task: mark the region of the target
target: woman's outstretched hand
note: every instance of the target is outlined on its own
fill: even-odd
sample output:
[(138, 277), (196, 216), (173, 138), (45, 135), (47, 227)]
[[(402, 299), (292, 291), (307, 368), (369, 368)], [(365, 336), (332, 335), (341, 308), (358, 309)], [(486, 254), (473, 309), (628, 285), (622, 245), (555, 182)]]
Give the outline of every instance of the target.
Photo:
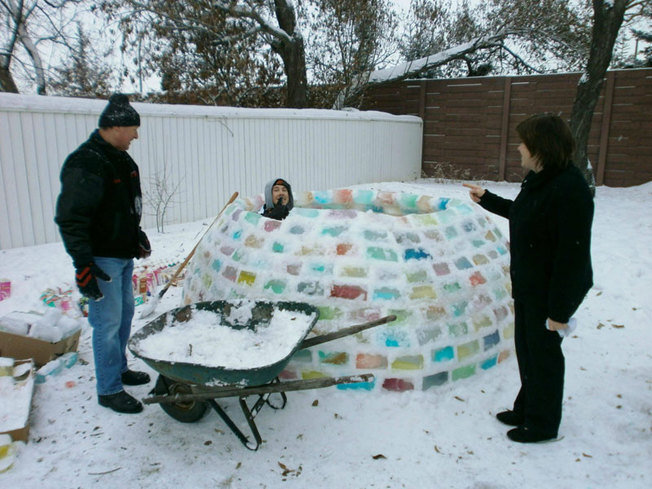
[(480, 201), (482, 196), (484, 195), (485, 191), (486, 190), (481, 187), (473, 184), (464, 183), (463, 186), (468, 188), (470, 189), (469, 194), (471, 199), (476, 203)]

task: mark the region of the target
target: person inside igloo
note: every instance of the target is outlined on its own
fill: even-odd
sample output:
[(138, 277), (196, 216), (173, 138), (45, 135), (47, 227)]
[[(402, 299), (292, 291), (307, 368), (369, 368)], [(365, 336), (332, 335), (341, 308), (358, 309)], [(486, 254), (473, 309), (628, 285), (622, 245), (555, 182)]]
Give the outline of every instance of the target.
[(280, 178), (276, 178), (266, 183), (264, 194), (265, 202), (262, 208), (261, 214), (265, 217), (277, 220), (282, 220), (286, 218), (294, 205), (294, 199), (292, 194), (291, 185), (284, 179)]

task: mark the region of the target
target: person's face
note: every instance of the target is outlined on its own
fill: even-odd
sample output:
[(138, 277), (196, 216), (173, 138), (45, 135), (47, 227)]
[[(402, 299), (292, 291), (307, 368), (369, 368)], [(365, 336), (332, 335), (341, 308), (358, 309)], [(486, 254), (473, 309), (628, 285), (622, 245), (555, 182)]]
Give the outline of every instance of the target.
[(282, 185), (274, 185), (272, 188), (272, 199), (275, 206), (278, 202), (279, 198), (281, 199), (281, 204), (286, 206), (289, 202), (289, 195), (288, 191), (286, 187)]
[(525, 143), (521, 142), (518, 147), (518, 150), (521, 156), (521, 166), (528, 170), (533, 170), (537, 172), (541, 169), (540, 164), (538, 158), (532, 156)]
[(112, 144), (118, 149), (124, 151), (128, 150), (130, 145), (131, 141), (138, 138), (138, 126), (117, 126), (112, 128), (113, 132), (114, 131)]

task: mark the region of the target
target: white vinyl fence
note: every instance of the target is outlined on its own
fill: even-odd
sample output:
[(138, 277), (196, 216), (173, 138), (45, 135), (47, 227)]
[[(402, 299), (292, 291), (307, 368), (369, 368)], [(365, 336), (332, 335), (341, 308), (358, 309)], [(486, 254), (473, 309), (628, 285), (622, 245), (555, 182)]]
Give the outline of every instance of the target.
[[(155, 183), (165, 180), (168, 189), (177, 188), (165, 217), (165, 224), (188, 222), (216, 215), (234, 191), (246, 197), (262, 193), (266, 182), (276, 177), (283, 177), (291, 183), (294, 191), (325, 190), (363, 183), (414, 179), (420, 176), (422, 140), (422, 120), (413, 116), (395, 116), (379, 112), (339, 111), (307, 109), (249, 109), (132, 103), (142, 118), (138, 140), (132, 142), (129, 152), (139, 165), (145, 202), (143, 228), (156, 227), (155, 211), (146, 199), (153, 194)], [(58, 241), (60, 236), (53, 221), (56, 198), (59, 192), (59, 171), (66, 156), (84, 141), (95, 128), (106, 101), (57, 97), (31, 96), (0, 93), (0, 235), (0, 250)]]

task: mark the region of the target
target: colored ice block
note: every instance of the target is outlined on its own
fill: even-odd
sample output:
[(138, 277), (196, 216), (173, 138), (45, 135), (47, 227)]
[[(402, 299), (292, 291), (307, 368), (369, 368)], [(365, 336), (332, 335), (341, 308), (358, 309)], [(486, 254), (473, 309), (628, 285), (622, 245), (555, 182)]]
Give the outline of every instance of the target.
[(462, 367), (458, 368), (452, 371), (452, 380), (455, 381), (462, 379), (467, 378), (475, 374), (475, 365), (469, 365)]
[(498, 330), (497, 330), (492, 333), (492, 334), (484, 336), (483, 338), (484, 348), (485, 351), (499, 344), (500, 340), (500, 336)]
[(388, 378), (384, 380), (382, 385), (383, 389), (396, 392), (401, 392), (410, 390), (414, 390), (414, 385), (412, 381), (404, 379), (396, 378)]
[(422, 355), (404, 355), (396, 358), (391, 364), (391, 368), (397, 370), (416, 370), (423, 369), (424, 360)]
[(356, 368), (361, 369), (386, 369), (388, 365), (388, 361), (386, 356), (381, 354), (361, 354), (356, 355)]
[(354, 300), (360, 298), (363, 300), (367, 300), (367, 291), (361, 287), (356, 285), (332, 285), (330, 295), (331, 297)]
[(454, 359), (454, 350), (452, 346), (446, 346), (446, 347), (438, 349), (433, 352), (433, 361), (436, 362), (450, 361)]
[(449, 373), (446, 371), (435, 374), (423, 377), (423, 390), (426, 390), (432, 387), (436, 387), (445, 384), (448, 380)]

